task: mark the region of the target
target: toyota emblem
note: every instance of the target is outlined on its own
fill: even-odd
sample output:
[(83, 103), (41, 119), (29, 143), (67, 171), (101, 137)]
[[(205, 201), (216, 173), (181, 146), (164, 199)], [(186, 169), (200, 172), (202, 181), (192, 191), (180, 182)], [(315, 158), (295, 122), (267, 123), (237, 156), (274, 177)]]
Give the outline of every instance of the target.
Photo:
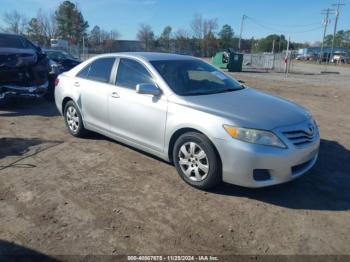
[(314, 126), (311, 124), (308, 125), (307, 134), (311, 136), (312, 135), (314, 134)]

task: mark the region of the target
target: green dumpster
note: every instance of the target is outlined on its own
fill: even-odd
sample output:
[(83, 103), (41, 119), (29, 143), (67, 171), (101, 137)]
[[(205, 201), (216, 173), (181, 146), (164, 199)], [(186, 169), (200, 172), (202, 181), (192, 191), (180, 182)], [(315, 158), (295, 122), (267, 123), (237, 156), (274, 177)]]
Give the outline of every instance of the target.
[(222, 69), (228, 69), (229, 72), (241, 72), (242, 70), (243, 58), (243, 54), (235, 52), (230, 49), (226, 50), (228, 51), (218, 52), (216, 53), (212, 60), (212, 63), (216, 66)]

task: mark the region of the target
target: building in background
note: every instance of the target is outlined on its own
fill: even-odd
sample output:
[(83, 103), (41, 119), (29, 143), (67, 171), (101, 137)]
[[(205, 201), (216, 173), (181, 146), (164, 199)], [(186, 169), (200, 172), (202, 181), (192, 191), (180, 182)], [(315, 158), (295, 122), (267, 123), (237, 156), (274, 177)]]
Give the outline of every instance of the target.
[(140, 41), (134, 40), (116, 40), (116, 46), (117, 52), (131, 52), (144, 51), (145, 49)]

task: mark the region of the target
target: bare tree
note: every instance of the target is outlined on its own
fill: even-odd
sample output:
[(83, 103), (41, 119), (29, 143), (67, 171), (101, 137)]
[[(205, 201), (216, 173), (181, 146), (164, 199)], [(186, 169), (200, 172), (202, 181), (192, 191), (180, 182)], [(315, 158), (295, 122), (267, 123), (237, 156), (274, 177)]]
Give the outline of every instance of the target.
[(218, 26), (217, 20), (216, 18), (214, 19), (205, 19), (203, 22), (203, 50), (204, 56), (208, 57), (213, 55), (214, 50), (216, 50), (218, 46), (218, 42), (215, 36), (215, 30), (217, 30)]
[(44, 45), (45, 45), (46, 41), (45, 37), (43, 33), (42, 27), (37, 18), (33, 18), (29, 21), (26, 32), (28, 39), (29, 39), (36, 44), (41, 46)]
[(102, 42), (108, 40), (116, 40), (118, 39), (120, 35), (118, 31), (116, 30), (107, 31), (102, 29), (99, 29), (99, 33), (98, 34), (100, 38), (99, 40)]
[(101, 38), (101, 28), (97, 25), (95, 25), (92, 30), (91, 30), (89, 34), (89, 39), (88, 37), (90, 47), (97, 48), (100, 44), (102, 39)]
[(209, 34), (214, 32), (214, 31), (218, 29), (218, 25), (217, 18), (213, 18), (215, 19), (207, 19), (203, 20), (203, 35), (204, 37)]
[(202, 15), (198, 14), (196, 14), (191, 22), (190, 26), (192, 30), (193, 36), (198, 39), (203, 39), (203, 19)]
[(188, 54), (190, 50), (190, 35), (187, 31), (183, 29), (180, 29), (176, 31), (174, 35), (175, 39), (175, 43), (176, 51), (179, 53), (184, 54)]
[(48, 44), (50, 43), (50, 39), (58, 37), (57, 36), (58, 31), (57, 28), (57, 23), (55, 17), (56, 16), (52, 13), (46, 13), (39, 9), (37, 14), (37, 18), (38, 22), (41, 26), (42, 30), (42, 34), (44, 35), (46, 40), (46, 44)]
[(15, 11), (9, 12), (5, 12), (2, 17), (3, 20), (6, 25), (6, 27), (2, 29), (3, 31), (11, 33), (20, 34), (24, 34), (26, 29), (26, 26), (28, 22), (28, 19), (22, 14), (14, 10)]
[(209, 51), (214, 42), (215, 36), (215, 31), (218, 27), (217, 19), (204, 19), (201, 14), (196, 14), (191, 22), (190, 26), (192, 30), (195, 45), (201, 55), (205, 56), (209, 55)]
[(116, 40), (120, 37), (120, 33), (116, 30), (111, 30), (110, 33), (110, 39), (112, 40)]
[(90, 31), (88, 39), (89, 42), (89, 46), (97, 52), (102, 52), (107, 50), (110, 51), (116, 50), (117, 45), (117, 41), (116, 41), (120, 36), (119, 32), (117, 30), (113, 30), (109, 31), (104, 30), (97, 25), (95, 25), (91, 31)]
[(119, 37), (120, 34), (119, 33), (117, 30), (113, 30), (109, 31), (101, 30), (100, 33), (100, 37), (102, 42), (102, 46), (101, 47), (105, 50), (109, 50), (111, 53), (111, 51), (116, 49), (116, 41)]
[(161, 50), (169, 52), (170, 51), (170, 47), (172, 40), (172, 28), (170, 26), (166, 26), (163, 30), (163, 31), (158, 39)]
[(29, 39), (41, 46), (49, 46), (51, 38), (56, 38), (57, 32), (57, 27), (55, 18), (53, 14), (43, 12), (40, 8), (37, 13), (37, 16), (31, 19), (28, 24), (26, 32)]
[(150, 51), (154, 45), (154, 33), (150, 25), (142, 24), (141, 23), (139, 30), (137, 34), (137, 39), (142, 42), (145, 46), (146, 51)]

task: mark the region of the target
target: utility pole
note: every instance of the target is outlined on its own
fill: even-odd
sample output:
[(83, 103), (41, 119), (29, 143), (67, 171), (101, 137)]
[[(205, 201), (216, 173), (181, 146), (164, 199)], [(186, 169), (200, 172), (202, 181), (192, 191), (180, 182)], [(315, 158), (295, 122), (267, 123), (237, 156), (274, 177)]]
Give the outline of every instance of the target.
[(282, 35), (280, 35), (279, 40), (278, 49), (278, 53), (282, 52), (281, 51), (281, 43)]
[(288, 71), (288, 63), (290, 62), (289, 59), (290, 61), (289, 51), (290, 39), (290, 35), (288, 38), (286, 53), (285, 60), (285, 74), (287, 77)]
[(275, 40), (274, 38), (272, 45), (272, 49), (271, 53), (274, 54), (275, 46)]
[(340, 0), (338, 0), (338, 3), (337, 4), (333, 4), (332, 6), (336, 6), (337, 7), (336, 12), (336, 16), (334, 26), (333, 36), (332, 43), (331, 51), (330, 56), (330, 60), (333, 57), (334, 47), (336, 33), (338, 20), (339, 18), (340, 10), (340, 6), (344, 6), (345, 5), (344, 3), (340, 3)]
[(329, 16), (332, 10), (330, 8), (326, 8), (328, 9), (322, 10), (322, 14), (325, 14), (324, 25), (324, 30), (323, 35), (321, 48), (320, 55), (320, 61), (322, 64), (323, 56), (324, 42), (326, 34), (328, 23), (329, 25)]
[(244, 22), (247, 17), (248, 16), (244, 15), (242, 17), (240, 31), (240, 35), (239, 39), (238, 46), (239, 51), (241, 51), (241, 44), (242, 36), (243, 32)]

